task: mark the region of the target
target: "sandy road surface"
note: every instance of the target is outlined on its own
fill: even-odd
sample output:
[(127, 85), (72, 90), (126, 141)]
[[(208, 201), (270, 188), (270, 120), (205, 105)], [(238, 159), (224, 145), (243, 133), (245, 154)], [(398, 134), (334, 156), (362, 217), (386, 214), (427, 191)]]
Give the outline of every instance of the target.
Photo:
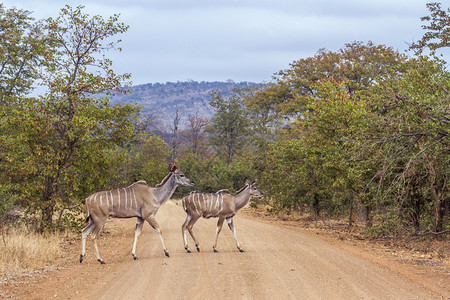
[[(135, 221), (131, 219), (109, 222), (105, 229), (106, 233), (99, 241), (99, 248), (106, 265), (100, 265), (95, 261), (92, 241), (87, 242), (87, 256), (82, 265), (73, 263), (73, 268), (60, 271), (57, 278), (50, 278), (35, 288), (35, 293), (24, 298), (93, 299), (441, 299), (450, 296), (428, 290), (419, 284), (384, 267), (327, 242), (310, 232), (269, 224), (239, 214), (234, 218), (238, 236), (246, 253), (238, 253), (233, 237), (227, 226), (223, 227), (218, 244), (219, 253), (213, 253), (212, 247), (217, 219), (200, 219), (193, 228), (200, 241), (201, 252), (188, 254), (184, 251), (181, 230), (185, 215), (181, 207), (169, 202), (161, 208), (157, 215), (157, 219), (164, 232), (165, 241), (171, 258), (164, 257), (160, 241), (153, 229), (146, 223), (140, 238), (137, 251), (138, 261), (132, 261), (130, 253)], [(191, 249), (195, 249), (191, 239), (189, 239)], [(73, 252), (74, 260), (79, 255)]]

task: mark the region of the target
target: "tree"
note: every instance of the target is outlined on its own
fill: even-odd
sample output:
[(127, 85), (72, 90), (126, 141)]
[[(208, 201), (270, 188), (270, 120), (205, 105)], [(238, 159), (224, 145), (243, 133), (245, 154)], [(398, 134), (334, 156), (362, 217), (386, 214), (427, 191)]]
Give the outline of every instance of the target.
[(188, 151), (193, 154), (198, 158), (206, 154), (206, 140), (205, 129), (210, 120), (202, 118), (198, 113), (188, 119), (188, 129), (181, 132), (185, 146), (190, 150)]
[(105, 51), (115, 47), (116, 42), (104, 44), (104, 40), (109, 40), (115, 35), (125, 32), (128, 28), (123, 23), (119, 23), (117, 14), (105, 20), (98, 16), (91, 17), (82, 12), (82, 6), (73, 9), (67, 5), (56, 19), (49, 18), (44, 23), (43, 28), (52, 48), (46, 55), (46, 67), (40, 75), (41, 80), (47, 91), (44, 95), (36, 98), (21, 98), (13, 113), (2, 119), (0, 124), (2, 128), (9, 127), (16, 128), (11, 134), (2, 137), (2, 144), (6, 146), (2, 163), (5, 170), (9, 175), (9, 182), (22, 183), (17, 187), (23, 203), (31, 214), (40, 216), (38, 229), (52, 228), (55, 211), (81, 204), (83, 197), (94, 188), (105, 184), (108, 179), (103, 176), (108, 165), (107, 155), (109, 150), (131, 137), (133, 133), (133, 124), (132, 119), (137, 117), (138, 108), (130, 106), (111, 106), (107, 97), (98, 98), (94, 95), (102, 92), (108, 94), (112, 91), (121, 92), (120, 85), (129, 78), (128, 74), (116, 75), (111, 68), (112, 62), (104, 56)]
[[(196, 188), (208, 192), (215, 192), (221, 189), (228, 189), (235, 191), (242, 187), (245, 177), (254, 177), (251, 165), (244, 162), (249, 162), (245, 156), (246, 147), (249, 143), (249, 121), (246, 115), (245, 108), (242, 103), (242, 99), (241, 91), (236, 90), (228, 97), (224, 98), (220, 92), (216, 91), (211, 94), (210, 105), (215, 108), (215, 112), (210, 121), (203, 119), (198, 116), (190, 117), (188, 130), (183, 132), (186, 149), (180, 157), (179, 164), (190, 176), (196, 183)], [(209, 148), (213, 148), (211, 152)], [(208, 138), (209, 146), (207, 143)]]
[(170, 161), (171, 150), (168, 144), (158, 136), (151, 134), (152, 135), (142, 136), (140, 140), (125, 148), (115, 148), (110, 159), (114, 161), (111, 171), (114, 176), (111, 176), (111, 180), (107, 185), (113, 187), (129, 185), (139, 180), (145, 180), (150, 186), (154, 186), (161, 182), (161, 179), (166, 175)]
[(236, 91), (226, 99), (221, 96), (220, 92), (216, 91), (211, 94), (210, 105), (216, 110), (211, 120), (208, 129), (209, 139), (211, 144), (216, 147), (218, 154), (224, 158), (228, 163), (232, 162), (234, 155), (235, 157), (248, 141), (247, 138), (249, 123), (247, 116), (238, 91)]
[[(404, 208), (405, 204), (413, 214), (408, 217), (413, 221), (420, 216), (427, 214), (433, 216), (434, 222), (433, 231), (442, 232), (445, 224), (446, 210), (449, 201), (448, 178), (450, 161), (448, 155), (450, 148), (448, 140), (449, 134), (448, 130), (450, 117), (449, 105), (450, 75), (442, 62), (423, 57), (419, 57), (408, 62), (407, 67), (408, 72), (399, 80), (388, 85), (381, 85), (377, 87), (376, 108), (376, 116), (371, 123), (368, 141), (383, 154), (379, 161), (380, 165), (378, 171), (374, 176), (381, 184), (385, 184), (390, 196), (394, 196), (402, 205), (394, 208)], [(395, 187), (394, 195), (389, 187)], [(419, 224), (415, 223), (415, 228), (419, 229)]]
[[(344, 84), (329, 79), (314, 83), (314, 93), (310, 96), (304, 116), (291, 124), (291, 130), (284, 135), (282, 139), (271, 144), (269, 148), (269, 168), (264, 173), (266, 184), (271, 194), (279, 200), (278, 207), (283, 208), (302, 210), (305, 206), (310, 207), (315, 216), (320, 216), (322, 211), (331, 215), (339, 208), (343, 207), (348, 196), (344, 191), (349, 190), (349, 194), (356, 189), (355, 182), (358, 177), (351, 155), (354, 142), (350, 139), (361, 130), (366, 114), (366, 104), (356, 93), (350, 94), (346, 90)], [(350, 211), (353, 205), (350, 200)]]
[(426, 4), (431, 14), (430, 16), (426, 16), (421, 18), (422, 21), (427, 21), (431, 22), (427, 25), (422, 25), (423, 30), (427, 30), (422, 38), (417, 42), (412, 44), (410, 48), (418, 55), (423, 54), (424, 50), (427, 49), (429, 50), (431, 55), (435, 55), (437, 50), (450, 46), (450, 7), (445, 10), (441, 8), (441, 3), (435, 2)]
[[(360, 42), (347, 43), (344, 48), (336, 52), (328, 51), (324, 49), (320, 49), (314, 57), (298, 60), (293, 62), (290, 69), (280, 71), (275, 77), (278, 91), (275, 95), (272, 86), (268, 91), (276, 96), (282, 98), (274, 102), (278, 102), (277, 108), (282, 112), (282, 116), (291, 117), (301, 117), (305, 110), (310, 96), (314, 93), (314, 84), (319, 81), (326, 79), (333, 79), (342, 83), (347, 91), (351, 94), (358, 91), (366, 91), (373, 85), (389, 79), (402, 73), (401, 66), (406, 59), (406, 56), (401, 54), (389, 47), (382, 45), (374, 45), (371, 41), (364, 45), (361, 41)], [(274, 101), (271, 97), (266, 100)]]
[[(7, 10), (4, 5), (0, 2), (0, 112), (0, 119), (4, 119), (6, 115), (10, 115), (18, 95), (23, 95), (30, 91), (33, 83), (37, 76), (37, 69), (41, 64), (43, 56), (47, 48), (47, 43), (41, 32), (38, 24), (34, 23), (34, 19), (29, 16), (30, 12), (13, 8)], [(0, 222), (17, 199), (16, 186), (7, 180), (8, 176), (2, 166), (2, 162), (5, 152), (4, 146), (0, 147)], [(0, 137), (5, 137), (15, 128), (7, 127), (0, 127)]]
[[(278, 148), (302, 155), (299, 159), (289, 158), (296, 162), (301, 161), (298, 165), (294, 165), (295, 173), (287, 178), (295, 178), (291, 187), (295, 194), (296, 200), (289, 200), (284, 196), (293, 194), (282, 187), (273, 186), (287, 203), (309, 204), (317, 215), (322, 207), (329, 207), (331, 211), (340, 200), (341, 206), (349, 204), (351, 216), (353, 207), (353, 196), (359, 194), (355, 191), (361, 187), (359, 175), (350, 156), (354, 147), (359, 141), (358, 132), (354, 127), (363, 126), (358, 120), (362, 113), (360, 109), (364, 103), (370, 103), (374, 86), (402, 76), (405, 57), (387, 46), (368, 43), (355, 42), (346, 44), (344, 48), (336, 52), (321, 50), (313, 57), (294, 61), (290, 69), (279, 72), (276, 77), (276, 83), (255, 94), (252, 106), (268, 116), (274, 116), (282, 125), (276, 140), (270, 147), (268, 162), (265, 167), (268, 174), (266, 177), (268, 186), (273, 185), (276, 180), (285, 180), (273, 175), (274, 163), (285, 164), (285, 168), (291, 168), (291, 164), (283, 155), (278, 153)], [(370, 202), (366, 201), (364, 205), (366, 209), (367, 221), (370, 226), (369, 212), (371, 208)], [(295, 181), (297, 185), (303, 185), (306, 189), (293, 186)]]
[(37, 68), (42, 61), (42, 57), (45, 53), (47, 49), (47, 44), (41, 31), (39, 24), (33, 23), (34, 19), (29, 16), (30, 12), (14, 8), (10, 9), (6, 9), (2, 3), (0, 3), (0, 93), (0, 104), (4, 105), (9, 102), (8, 97), (27, 93), (38, 75)]

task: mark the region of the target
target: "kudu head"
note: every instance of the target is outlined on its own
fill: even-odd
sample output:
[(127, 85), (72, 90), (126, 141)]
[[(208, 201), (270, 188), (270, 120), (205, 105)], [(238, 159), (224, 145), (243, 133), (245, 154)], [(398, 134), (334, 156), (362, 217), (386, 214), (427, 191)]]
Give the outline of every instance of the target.
[(256, 197), (263, 197), (264, 195), (256, 186), (256, 180), (253, 180), (252, 182), (248, 179), (246, 177), (245, 182), (245, 183), (249, 190), (251, 196)]
[(177, 165), (173, 165), (170, 170), (170, 171), (174, 176), (176, 184), (178, 184), (184, 186), (193, 186), (194, 184), (194, 182), (190, 179), (175, 166)]

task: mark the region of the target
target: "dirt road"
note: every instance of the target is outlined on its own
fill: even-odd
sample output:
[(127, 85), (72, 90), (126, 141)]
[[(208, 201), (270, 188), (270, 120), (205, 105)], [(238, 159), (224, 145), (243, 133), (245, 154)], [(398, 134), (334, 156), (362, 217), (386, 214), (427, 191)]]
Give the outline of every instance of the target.
[[(157, 215), (157, 219), (163, 231), (170, 258), (164, 257), (159, 237), (149, 225), (145, 224), (137, 249), (138, 261), (133, 261), (130, 252), (132, 244), (135, 220), (112, 220), (105, 228), (105, 233), (99, 240), (99, 248), (106, 265), (100, 265), (95, 260), (92, 242), (88, 240), (87, 255), (82, 265), (76, 263), (77, 253), (70, 254), (73, 263), (69, 268), (60, 270), (57, 277), (51, 275), (38, 284), (33, 293), (22, 297), (36, 299), (56, 298), (61, 299), (442, 299), (450, 296), (449, 290), (431, 290), (410, 277), (391, 270), (387, 264), (377, 264), (371, 255), (357, 255), (336, 242), (329, 242), (308, 231), (271, 224), (238, 214), (234, 219), (238, 237), (246, 253), (239, 253), (229, 228), (225, 225), (219, 237), (218, 247), (219, 253), (213, 253), (212, 247), (217, 219), (200, 219), (194, 228), (200, 241), (201, 252), (188, 254), (184, 251), (181, 230), (185, 215), (181, 207), (170, 202), (161, 208)], [(191, 249), (195, 249), (191, 239), (189, 239)]]

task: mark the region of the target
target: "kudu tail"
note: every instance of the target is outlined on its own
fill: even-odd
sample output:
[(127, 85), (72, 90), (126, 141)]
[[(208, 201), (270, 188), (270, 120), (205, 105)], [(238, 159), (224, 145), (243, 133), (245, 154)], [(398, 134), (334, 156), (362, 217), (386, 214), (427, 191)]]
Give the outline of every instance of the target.
[(86, 201), (84, 205), (86, 209), (87, 214), (88, 214), (86, 218), (87, 219), (83, 221), (86, 223), (89, 222), (90, 218), (92, 220), (91, 214), (89, 212), (89, 208), (87, 204), (87, 199), (86, 197)]
[(91, 219), (92, 221), (92, 217), (91, 217), (87, 203), (87, 199), (86, 202), (85, 207), (87, 212), (87, 216), (85, 220), (85, 223), (88, 223)]

